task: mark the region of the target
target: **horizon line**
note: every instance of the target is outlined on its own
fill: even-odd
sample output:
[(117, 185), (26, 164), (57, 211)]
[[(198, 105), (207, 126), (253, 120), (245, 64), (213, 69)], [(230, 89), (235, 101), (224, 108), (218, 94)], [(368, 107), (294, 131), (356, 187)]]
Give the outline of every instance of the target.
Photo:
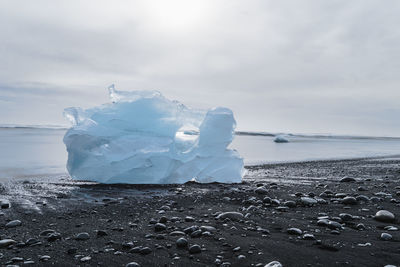
[[(282, 132), (278, 131), (274, 132), (264, 131), (253, 131), (239, 130), (235, 130), (235, 135), (258, 136), (268, 136), (273, 137), (279, 135), (285, 135), (289, 137), (291, 136), (296, 137), (304, 137), (327, 138), (346, 138), (369, 139), (375, 138), (390, 139), (400, 139), (400, 136), (379, 136), (369, 135), (347, 134), (321, 133), (310, 133)], [(0, 124), (0, 129), (38, 129), (61, 130), (67, 130), (72, 127), (67, 125), (45, 124)]]

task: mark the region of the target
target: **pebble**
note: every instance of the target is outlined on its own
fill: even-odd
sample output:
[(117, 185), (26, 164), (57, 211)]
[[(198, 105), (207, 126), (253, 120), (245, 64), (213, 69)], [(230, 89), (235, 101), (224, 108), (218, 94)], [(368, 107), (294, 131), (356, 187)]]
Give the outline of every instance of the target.
[(8, 200), (4, 199), (0, 199), (0, 205), (1, 209), (8, 209), (10, 206), (10, 202)]
[(393, 222), (395, 218), (395, 215), (392, 213), (386, 210), (379, 210), (374, 217), (375, 220), (383, 222)]
[(270, 197), (266, 197), (263, 199), (263, 203), (269, 204), (270, 202), (271, 204), (271, 198)]
[(15, 244), (15, 246), (21, 248), (26, 246), (27, 245), (23, 242), (19, 242)]
[(216, 228), (212, 226), (202, 226), (201, 225), (200, 230), (204, 232), (206, 231), (211, 232), (215, 232), (216, 230)]
[(334, 235), (340, 235), (340, 231), (336, 230), (332, 230), (330, 233)]
[(303, 235), (303, 239), (306, 240), (315, 240), (316, 239), (314, 235), (312, 234), (307, 233)]
[(179, 217), (173, 217), (169, 220), (172, 222), (177, 222), (181, 220), (181, 218)]
[(250, 206), (245, 210), (248, 212), (256, 211), (258, 208), (256, 206), (252, 205)]
[(285, 206), (280, 206), (276, 207), (276, 210), (281, 212), (285, 212), (289, 210), (289, 207)]
[(338, 229), (342, 229), (343, 227), (340, 223), (333, 221), (329, 221), (328, 225), (326, 226), (329, 228), (334, 230)]
[(283, 266), (280, 262), (276, 261), (273, 261), (269, 263), (264, 266), (265, 267), (283, 267)]
[(341, 183), (354, 182), (356, 181), (356, 179), (349, 177), (345, 177), (340, 180)]
[(346, 213), (342, 213), (338, 215), (340, 216), (339, 217), (344, 221), (348, 221), (353, 220), (353, 216), (350, 214)]
[(0, 240), (0, 248), (5, 248), (11, 245), (16, 243), (16, 241), (11, 239), (2, 239), (4, 240)]
[(356, 198), (357, 201), (364, 202), (369, 202), (370, 199), (368, 199), (370, 198), (364, 195), (358, 195)]
[(366, 228), (364, 224), (362, 223), (358, 223), (360, 224), (357, 224), (356, 228), (359, 230), (365, 230)]
[(25, 260), (21, 257), (14, 257), (10, 260), (13, 262), (21, 262)]
[(202, 231), (201, 230), (197, 230), (193, 232), (190, 234), (190, 237), (194, 238), (199, 237), (202, 235)]
[(272, 205), (276, 205), (276, 206), (280, 205), (280, 201), (277, 199), (272, 199), (271, 202)]
[(41, 261), (47, 261), (51, 259), (51, 257), (47, 255), (42, 255), (44, 256), (40, 256), (39, 259)]
[(163, 206), (159, 209), (162, 210), (167, 211), (171, 210), (171, 207), (170, 207), (166, 205)]
[(125, 267), (141, 267), (139, 266), (141, 265), (136, 262), (132, 262), (128, 263)]
[(189, 247), (189, 253), (194, 254), (200, 253), (201, 251), (201, 247), (199, 245), (195, 244)]
[(372, 244), (368, 242), (366, 243), (360, 243), (356, 245), (360, 247), (365, 247), (373, 245)]
[(11, 228), (19, 226), (23, 225), (21, 224), (23, 223), (19, 220), (14, 220), (9, 222), (5, 225), (7, 229), (8, 228)]
[(356, 205), (358, 203), (356, 199), (356, 198), (349, 196), (346, 197), (342, 199), (342, 204), (349, 205)]
[(90, 239), (90, 235), (86, 232), (81, 232), (83, 233), (78, 233), (75, 237), (76, 240), (86, 240)]
[(57, 232), (53, 232), (55, 233), (52, 233), (47, 236), (47, 240), (50, 242), (51, 242), (61, 239), (61, 234)]
[(292, 208), (296, 207), (296, 202), (294, 201), (286, 201), (282, 204), (285, 206), (290, 207), (288, 208)]
[(57, 231), (50, 229), (48, 229), (43, 231), (38, 235), (43, 236), (47, 236), (52, 233), (56, 232)]
[(330, 221), (326, 219), (321, 219), (317, 221), (317, 225), (320, 226), (328, 226), (328, 225)]
[(302, 230), (301, 230), (297, 228), (288, 228), (287, 231), (288, 234), (293, 235), (302, 235)]
[(388, 231), (398, 231), (398, 228), (393, 226), (386, 226), (384, 229)]
[(40, 241), (34, 238), (30, 238), (24, 243), (28, 246), (33, 245), (39, 243)]
[(167, 223), (168, 219), (167, 217), (163, 216), (159, 219), (159, 223), (165, 223), (163, 224)]
[(257, 187), (259, 188), (255, 189), (255, 193), (262, 195), (264, 195), (268, 194), (268, 190), (264, 187)]
[(176, 242), (176, 246), (179, 248), (186, 248), (188, 246), (188, 242), (187, 239), (183, 238), (179, 238)]
[(259, 227), (256, 229), (259, 233), (260, 232), (263, 234), (270, 234), (270, 231), (266, 229)]
[(185, 232), (183, 233), (189, 234), (198, 230), (200, 228), (196, 225), (194, 225), (189, 227), (188, 227), (183, 230)]
[(244, 215), (243, 214), (238, 212), (233, 212), (234, 211), (230, 212), (226, 212), (222, 213), (217, 216), (217, 219), (222, 219), (229, 218), (231, 220), (239, 220), (243, 219)]
[(314, 205), (318, 203), (317, 200), (313, 199), (315, 198), (305, 197), (301, 197), (301, 202), (305, 205)]
[(193, 222), (196, 220), (194, 218), (190, 216), (186, 216), (185, 219), (186, 222)]
[(140, 249), (139, 252), (140, 254), (145, 255), (150, 254), (152, 252), (151, 248), (147, 247), (144, 247)]
[(386, 241), (392, 240), (392, 235), (391, 235), (387, 233), (382, 233), (380, 239)]
[(156, 223), (155, 226), (155, 231), (158, 232), (166, 230), (166, 228), (167, 228), (165, 224), (161, 223)]
[(133, 248), (131, 247), (135, 247), (134, 246), (133, 242), (124, 242), (123, 244), (122, 242), (122, 247), (128, 249)]
[(186, 234), (184, 232), (180, 231), (174, 231), (170, 233), (169, 234), (169, 235), (174, 236), (183, 236)]
[(214, 235), (210, 232), (208, 231), (207, 231), (203, 232), (202, 231), (202, 236), (208, 236), (209, 237)]
[(135, 247), (129, 250), (130, 253), (139, 253), (142, 247), (136, 246), (138, 247)]
[(336, 193), (335, 196), (337, 198), (343, 198), (347, 196), (347, 194), (345, 193)]
[(91, 260), (91, 257), (90, 256), (87, 256), (83, 257), (79, 260), (82, 262), (86, 262)]
[(378, 197), (373, 196), (373, 197), (370, 198), (370, 201), (374, 202), (378, 202), (382, 201), (382, 199)]
[(107, 231), (103, 230), (98, 230), (97, 233), (98, 238), (99, 237), (106, 236), (108, 235)]

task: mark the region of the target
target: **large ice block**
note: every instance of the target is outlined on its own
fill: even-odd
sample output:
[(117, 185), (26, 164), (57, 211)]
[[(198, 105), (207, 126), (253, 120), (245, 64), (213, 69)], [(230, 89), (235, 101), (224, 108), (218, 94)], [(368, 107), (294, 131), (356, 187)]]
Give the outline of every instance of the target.
[(67, 169), (73, 179), (93, 181), (103, 183), (155, 184), (178, 183), (184, 183), (194, 179), (201, 183), (215, 182), (232, 183), (241, 182), (243, 171), (243, 160), (236, 150), (227, 149), (233, 138), (236, 123), (231, 109), (218, 107), (207, 111), (191, 109), (176, 101), (169, 100), (156, 91), (137, 91), (127, 92), (115, 90), (114, 86), (110, 86), (109, 90), (112, 103), (85, 110), (78, 108), (66, 108), (64, 114), (71, 121), (72, 125), (63, 138), (68, 152)]

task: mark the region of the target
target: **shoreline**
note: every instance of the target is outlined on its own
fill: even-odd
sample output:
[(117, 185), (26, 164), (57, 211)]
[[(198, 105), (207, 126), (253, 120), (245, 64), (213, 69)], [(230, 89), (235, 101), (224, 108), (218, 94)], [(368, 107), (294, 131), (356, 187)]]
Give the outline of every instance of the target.
[[(400, 154), (394, 154), (390, 155), (378, 156), (365, 157), (343, 158), (320, 159), (310, 160), (293, 161), (283, 162), (272, 162), (257, 164), (252, 164), (244, 165), (245, 171), (272, 167), (281, 166), (288, 166), (306, 164), (332, 163), (337, 162), (348, 162), (364, 160), (389, 160), (393, 159), (396, 160), (400, 160)], [(40, 173), (30, 174), (26, 173), (12, 177), (4, 177), (0, 178), (0, 183), (9, 181), (15, 179), (19, 180), (20, 179), (25, 179), (43, 177), (49, 177), (47, 178), (53, 177), (68, 176), (66, 169), (65, 172), (51, 173)], [(243, 178), (244, 182), (246, 179), (246, 173)], [(79, 180), (79, 182), (86, 182), (83, 180)]]
[(400, 159), (400, 154), (393, 154), (389, 155), (377, 156), (362, 157), (340, 158), (315, 159), (301, 160), (297, 161), (277, 162), (271, 162), (256, 164), (249, 164), (244, 166), (245, 169), (251, 169), (269, 167), (269, 166), (288, 165), (302, 164), (311, 163), (321, 163), (340, 162), (355, 161), (364, 160), (393, 159)]
[[(400, 263), (400, 158), (387, 157), (383, 160), (379, 158), (373, 158), (264, 165), (251, 169), (241, 184), (202, 184), (191, 182), (180, 185), (106, 185), (72, 181), (66, 176), (51, 184), (48, 179), (23, 179), (1, 185), (2, 198), (9, 201), (10, 206), (1, 210), (0, 222), (1, 240), (10, 239), (16, 241), (0, 249), (0, 263), (21, 265), (25, 262), (38, 266), (125, 266), (130, 262), (136, 262), (142, 266), (219, 266), (263, 266), (273, 261), (279, 261), (285, 266), (382, 266)], [(396, 220), (387, 223), (374, 220), (373, 215), (382, 208), (395, 214)], [(179, 238), (185, 238), (189, 245), (179, 248), (176, 243)], [(230, 219), (217, 217), (225, 212), (236, 212)], [(356, 178), (354, 182), (339, 182), (343, 177)], [(19, 219), (20, 224), (10, 228), (6, 224)], [(381, 239), (382, 233), (390, 234), (391, 240), (386, 241)], [(330, 226), (318, 222), (322, 219), (335, 222)], [(200, 250), (195, 253), (188, 248), (197, 244)], [(83, 233), (84, 239), (76, 238)], [(301, 233), (290, 228), (297, 228)]]

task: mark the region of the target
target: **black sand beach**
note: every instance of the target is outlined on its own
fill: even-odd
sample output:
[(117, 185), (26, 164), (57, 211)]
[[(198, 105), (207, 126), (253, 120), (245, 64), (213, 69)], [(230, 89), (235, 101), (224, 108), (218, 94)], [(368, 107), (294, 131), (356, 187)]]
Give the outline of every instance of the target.
[[(400, 157), (328, 161), (280, 164), (248, 167), (243, 184), (198, 184), (193, 182), (182, 185), (103, 185), (73, 182), (66, 177), (55, 183), (41, 177), (3, 184), (1, 189), (2, 207), (0, 219), (0, 261), (2, 265), (73, 266), (264, 266), (273, 261), (278, 261), (284, 266), (373, 266), (400, 265), (400, 258)], [(373, 217), (380, 210), (387, 210), (395, 215), (396, 219), (384, 218), (382, 222)], [(139, 264), (126, 265), (132, 262)]]

